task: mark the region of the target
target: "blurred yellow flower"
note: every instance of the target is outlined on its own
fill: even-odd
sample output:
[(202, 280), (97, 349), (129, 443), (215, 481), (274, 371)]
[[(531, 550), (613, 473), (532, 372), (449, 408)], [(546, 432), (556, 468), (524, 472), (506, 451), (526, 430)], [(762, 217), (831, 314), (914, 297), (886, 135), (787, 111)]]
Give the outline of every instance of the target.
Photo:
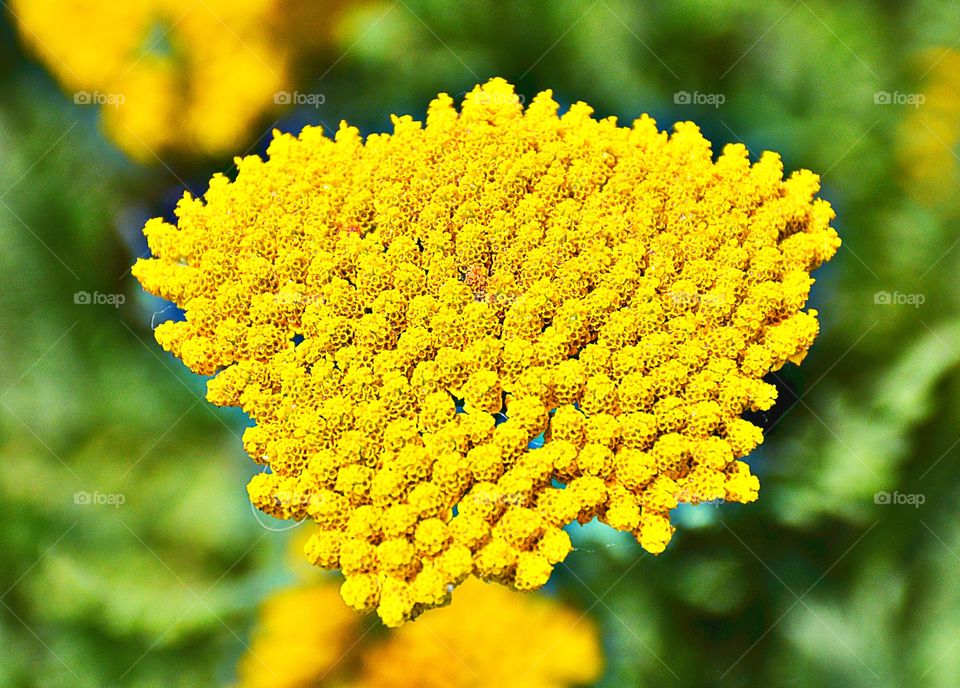
[(958, 153), (960, 149), (960, 51), (940, 48), (925, 51), (918, 60), (918, 64), (924, 71), (921, 94), (910, 94), (910, 102), (914, 105), (899, 126), (897, 151), (900, 163), (905, 172), (904, 181), (909, 192), (919, 201), (926, 204), (937, 203), (956, 196), (958, 177)]
[(344, 688), (464, 688), (487, 685), (502, 688), (556, 688), (593, 683), (599, 678), (603, 663), (597, 629), (592, 619), (545, 597), (515, 595), (503, 588), (475, 581), (465, 584), (453, 604), (403, 628), (380, 634), (358, 632), (356, 617), (344, 618), (345, 607), (338, 602), (336, 586), (326, 583), (281, 592), (265, 602), (251, 645), (238, 667), (241, 688), (303, 688), (335, 685)]
[(315, 585), (288, 589), (272, 595), (263, 606), (247, 652), (240, 660), (238, 671), (244, 688), (305, 688), (335, 668), (343, 659), (358, 637), (359, 618), (341, 603), (335, 586)]
[(387, 626), (398, 626), (429, 608), (446, 604), (453, 588), (471, 574), (527, 591), (542, 586), (572, 547), (564, 525), (596, 519), (634, 535), (645, 549), (659, 554), (671, 539), (670, 511), (680, 502), (753, 501), (759, 484), (742, 459), (762, 440), (761, 430), (740, 416), (748, 409), (770, 409), (777, 391), (762, 378), (790, 361), (800, 363), (819, 330), (815, 311), (803, 311), (813, 280), (808, 273), (833, 255), (840, 244), (815, 174), (800, 170), (784, 182), (780, 157), (766, 152), (753, 166), (743, 145), (728, 145), (716, 162), (695, 124), (679, 123), (670, 137), (645, 116), (626, 129), (577, 102), (561, 117), (549, 91), (538, 95), (525, 111), (510, 85), (497, 78), (469, 93), (459, 114), (445, 94), (430, 104), (426, 126), (408, 117), (394, 117), (394, 132), (366, 139), (344, 123), (332, 141), (318, 127), (274, 138), (266, 162), (254, 156), (241, 161), (236, 182), (215, 175), (204, 202), (186, 195), (178, 207), (179, 227), (154, 219), (144, 229), (154, 258), (138, 261), (133, 272), (147, 290), (186, 308), (187, 319), (158, 326), (156, 339), (198, 373), (210, 376), (208, 400), (242, 408), (257, 422), (243, 436), (250, 457), (270, 468), (250, 481), (248, 492), (256, 507), (279, 518), (312, 519), (320, 528), (304, 548), (312, 563), (344, 572), (343, 598), (358, 611), (376, 610)]
[(79, 0), (12, 0), (11, 7), (24, 41), (54, 74), (78, 104), (101, 105), (103, 123), (110, 138), (139, 161), (174, 153), (188, 157), (232, 153), (243, 144), (258, 119), (283, 101), (293, 79), (294, 60), (307, 50), (313, 50), (327, 40), (337, 2), (310, 3), (305, 0), (132, 0), (92, 3)]

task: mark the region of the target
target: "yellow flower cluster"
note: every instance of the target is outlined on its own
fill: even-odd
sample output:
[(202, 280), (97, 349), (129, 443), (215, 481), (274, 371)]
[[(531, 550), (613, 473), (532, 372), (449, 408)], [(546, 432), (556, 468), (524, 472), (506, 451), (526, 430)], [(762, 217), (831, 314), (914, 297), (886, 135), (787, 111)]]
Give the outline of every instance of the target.
[[(924, 52), (917, 61), (925, 73), (922, 91), (916, 94), (896, 95), (909, 101), (899, 105), (903, 108), (909, 108), (908, 113), (899, 126), (897, 141), (898, 156), (905, 173), (903, 180), (910, 194), (922, 203), (932, 204), (955, 198), (960, 169), (957, 163), (955, 151), (960, 147), (960, 51), (941, 48)], [(894, 94), (886, 94), (892, 99)]]
[(264, 113), (275, 107), (275, 94), (291, 89), (293, 63), (298, 56), (327, 40), (333, 13), (340, 3), (327, 0), (320, 9), (306, 0), (128, 0), (121, 2), (81, 2), (77, 0), (11, 0), (11, 7), (23, 39), (79, 103), (102, 104), (102, 119), (108, 135), (129, 154), (144, 161), (171, 151), (188, 156), (232, 153)]
[(696, 125), (681, 122), (670, 137), (645, 115), (625, 129), (612, 118), (595, 120), (588, 105), (577, 103), (561, 116), (549, 92), (539, 94), (524, 111), (510, 85), (497, 78), (469, 93), (459, 113), (445, 94), (431, 103), (425, 126), (409, 117), (394, 117), (394, 133), (366, 138), (344, 123), (332, 141), (316, 128), (274, 138), (267, 159), (244, 158), (235, 182), (215, 176), (204, 201), (186, 196), (178, 206), (179, 227), (152, 219), (144, 229), (155, 258), (139, 261), (133, 271), (147, 290), (185, 307), (187, 320), (158, 326), (157, 340), (199, 374), (212, 375), (207, 398), (215, 404), (242, 407), (256, 422), (243, 436), (247, 453), (269, 468), (248, 484), (252, 503), (277, 518), (313, 520), (320, 528), (305, 547), (310, 562), (344, 572), (344, 601), (359, 611), (375, 610), (392, 627), (449, 601), (451, 590), (471, 574), (525, 591), (541, 587), (572, 548), (564, 525), (596, 519), (634, 535), (647, 551), (661, 553), (673, 534), (669, 513), (680, 502), (755, 500), (759, 484), (742, 459), (762, 440), (761, 430), (740, 416), (748, 409), (769, 409), (776, 395), (764, 375), (804, 356), (819, 330), (815, 311), (802, 311), (813, 281), (809, 273), (838, 250), (830, 205), (815, 197), (819, 178), (804, 170), (783, 181), (781, 160), (768, 152), (753, 166), (743, 145), (729, 145), (715, 162)]
[(505, 688), (556, 688), (593, 683), (599, 678), (603, 663), (597, 628), (590, 618), (547, 598), (518, 596), (501, 587), (474, 581), (464, 585), (453, 604), (416, 623), (383, 635), (359, 633), (357, 618), (338, 601), (336, 587), (324, 583), (283, 591), (265, 603), (249, 649), (238, 666), (239, 688), (304, 688), (326, 684), (346, 688), (465, 688), (477, 686), (495, 686)]

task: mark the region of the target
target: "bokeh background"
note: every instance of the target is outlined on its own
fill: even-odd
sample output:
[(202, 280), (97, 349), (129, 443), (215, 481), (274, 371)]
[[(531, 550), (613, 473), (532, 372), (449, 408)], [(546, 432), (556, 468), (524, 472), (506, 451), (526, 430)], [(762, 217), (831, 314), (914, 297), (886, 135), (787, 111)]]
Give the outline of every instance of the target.
[[(562, 104), (582, 100), (626, 123), (647, 111), (664, 127), (692, 118), (716, 146), (740, 140), (752, 151), (779, 150), (789, 171), (805, 167), (820, 173), (844, 246), (818, 273), (811, 305), (821, 311), (822, 332), (804, 366), (779, 372), (780, 402), (763, 420), (767, 440), (749, 459), (762, 484), (758, 503), (678, 508), (679, 531), (663, 556), (648, 556), (628, 536), (595, 524), (570, 528), (576, 547), (542, 595), (595, 626), (604, 658), (598, 686), (904, 686), (956, 688), (960, 672), (960, 339), (958, 147), (960, 140), (960, 15), (948, 0), (861, 3), (850, 0), (705, 0), (698, 2), (435, 0), (172, 0), (84, 3), (68, 0), (3, 1), (0, 36), (0, 542), (0, 686), (232, 686), (244, 681), (260, 609), (292, 586), (329, 586), (295, 555), (298, 528), (252, 512), (243, 487), (256, 468), (240, 449), (244, 417), (204, 402), (204, 383), (154, 344), (150, 326), (178, 314), (139, 289), (128, 268), (146, 249), (139, 230), (150, 216), (168, 216), (185, 188), (201, 195), (212, 172), (234, 173), (233, 154), (264, 152), (272, 128), (296, 132), (307, 122), (334, 129), (343, 118), (369, 132), (388, 130), (390, 113), (424, 115), (427, 102), (441, 90), (456, 97), (492, 76), (504, 76), (526, 100), (549, 87)], [(350, 686), (358, 660), (348, 657), (333, 670), (293, 678), (261, 675), (261, 686)], [(514, 626), (497, 633), (498, 617), (464, 610), (449, 632), (524, 645)], [(364, 617), (359, 631), (381, 643), (384, 631)], [(319, 608), (304, 624), (338, 614)]]

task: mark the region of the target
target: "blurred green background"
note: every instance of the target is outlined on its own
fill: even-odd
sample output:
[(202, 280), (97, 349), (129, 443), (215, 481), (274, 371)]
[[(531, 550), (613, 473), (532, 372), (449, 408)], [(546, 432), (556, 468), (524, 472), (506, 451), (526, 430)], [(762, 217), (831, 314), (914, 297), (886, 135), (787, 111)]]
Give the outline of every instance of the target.
[[(324, 21), (335, 22), (322, 48), (294, 63), (287, 90), (324, 96), (298, 108), (264, 102), (258, 121), (230, 150), (263, 152), (271, 126), (294, 132), (308, 122), (335, 128), (343, 118), (369, 132), (387, 130), (391, 112), (423, 117), (427, 102), (441, 90), (457, 96), (493, 76), (504, 76), (527, 99), (549, 87), (562, 104), (582, 100), (625, 124), (646, 111), (664, 128), (687, 118), (698, 122), (716, 150), (740, 140), (753, 152), (779, 150), (789, 171), (806, 167), (820, 174), (844, 244), (836, 259), (820, 270), (811, 305), (821, 311), (822, 332), (804, 366), (779, 373), (780, 402), (763, 420), (770, 431), (750, 461), (762, 482), (760, 501), (749, 505), (704, 505), (678, 509), (676, 538), (661, 557), (646, 556), (630, 537), (596, 525), (571, 529), (577, 548), (551, 581), (551, 592), (590, 612), (600, 623), (607, 663), (601, 686), (904, 686), (955, 688), (960, 680), (960, 318), (957, 143), (960, 132), (960, 75), (953, 69), (960, 40), (960, 15), (947, 0), (872, 3), (774, 0), (643, 2), (389, 0), (385, 2), (304, 3)], [(243, 486), (256, 467), (241, 451), (242, 417), (203, 401), (204, 384), (153, 343), (150, 325), (173, 315), (167, 305), (142, 293), (128, 269), (146, 249), (138, 234), (146, 217), (168, 214), (186, 185), (201, 194), (212, 171), (232, 171), (231, 157), (173, 151), (135, 162), (102, 133), (101, 108), (77, 102), (27, 44), (10, 7), (0, 25), (0, 297), (0, 518), (0, 686), (230, 686), (258, 605), (270, 592), (295, 581), (285, 524), (252, 513)], [(136, 50), (160, 50), (144, 37)]]

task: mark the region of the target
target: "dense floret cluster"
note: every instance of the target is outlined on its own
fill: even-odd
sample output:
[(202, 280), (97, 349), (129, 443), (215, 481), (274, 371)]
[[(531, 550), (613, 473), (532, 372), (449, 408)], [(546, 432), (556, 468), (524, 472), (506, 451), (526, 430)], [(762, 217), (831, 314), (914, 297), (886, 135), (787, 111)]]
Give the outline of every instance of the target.
[(138, 262), (134, 271), (146, 289), (185, 308), (187, 318), (157, 327), (157, 340), (198, 374), (211, 375), (209, 401), (243, 408), (256, 423), (243, 436), (247, 453), (269, 468), (248, 485), (253, 504), (280, 519), (312, 519), (319, 528), (305, 548), (312, 563), (344, 572), (343, 599), (358, 611), (375, 610), (392, 627), (448, 601), (452, 590), (470, 574), (526, 590), (541, 587), (572, 547), (564, 525), (596, 519), (635, 536), (648, 552), (663, 552), (673, 533), (669, 513), (680, 502), (755, 500), (759, 483), (742, 460), (763, 438), (760, 429), (741, 417), (745, 411), (771, 408), (777, 394), (764, 375), (803, 358), (819, 330), (815, 311), (803, 311), (815, 269), (839, 248), (829, 203), (817, 198), (818, 176), (803, 170), (784, 180), (780, 157), (767, 152), (752, 166), (743, 145), (729, 145), (714, 162), (709, 144), (692, 123), (680, 123), (669, 137), (646, 115), (625, 129), (579, 102), (562, 115), (548, 91), (523, 108), (510, 85), (497, 78), (467, 95), (460, 113), (446, 94), (431, 103), (426, 124), (395, 116), (393, 133), (366, 138), (344, 123), (331, 141), (318, 127), (274, 138), (266, 159), (241, 159), (236, 181), (214, 177), (204, 201), (186, 196), (178, 207), (178, 227), (154, 219), (144, 228), (154, 257)]

